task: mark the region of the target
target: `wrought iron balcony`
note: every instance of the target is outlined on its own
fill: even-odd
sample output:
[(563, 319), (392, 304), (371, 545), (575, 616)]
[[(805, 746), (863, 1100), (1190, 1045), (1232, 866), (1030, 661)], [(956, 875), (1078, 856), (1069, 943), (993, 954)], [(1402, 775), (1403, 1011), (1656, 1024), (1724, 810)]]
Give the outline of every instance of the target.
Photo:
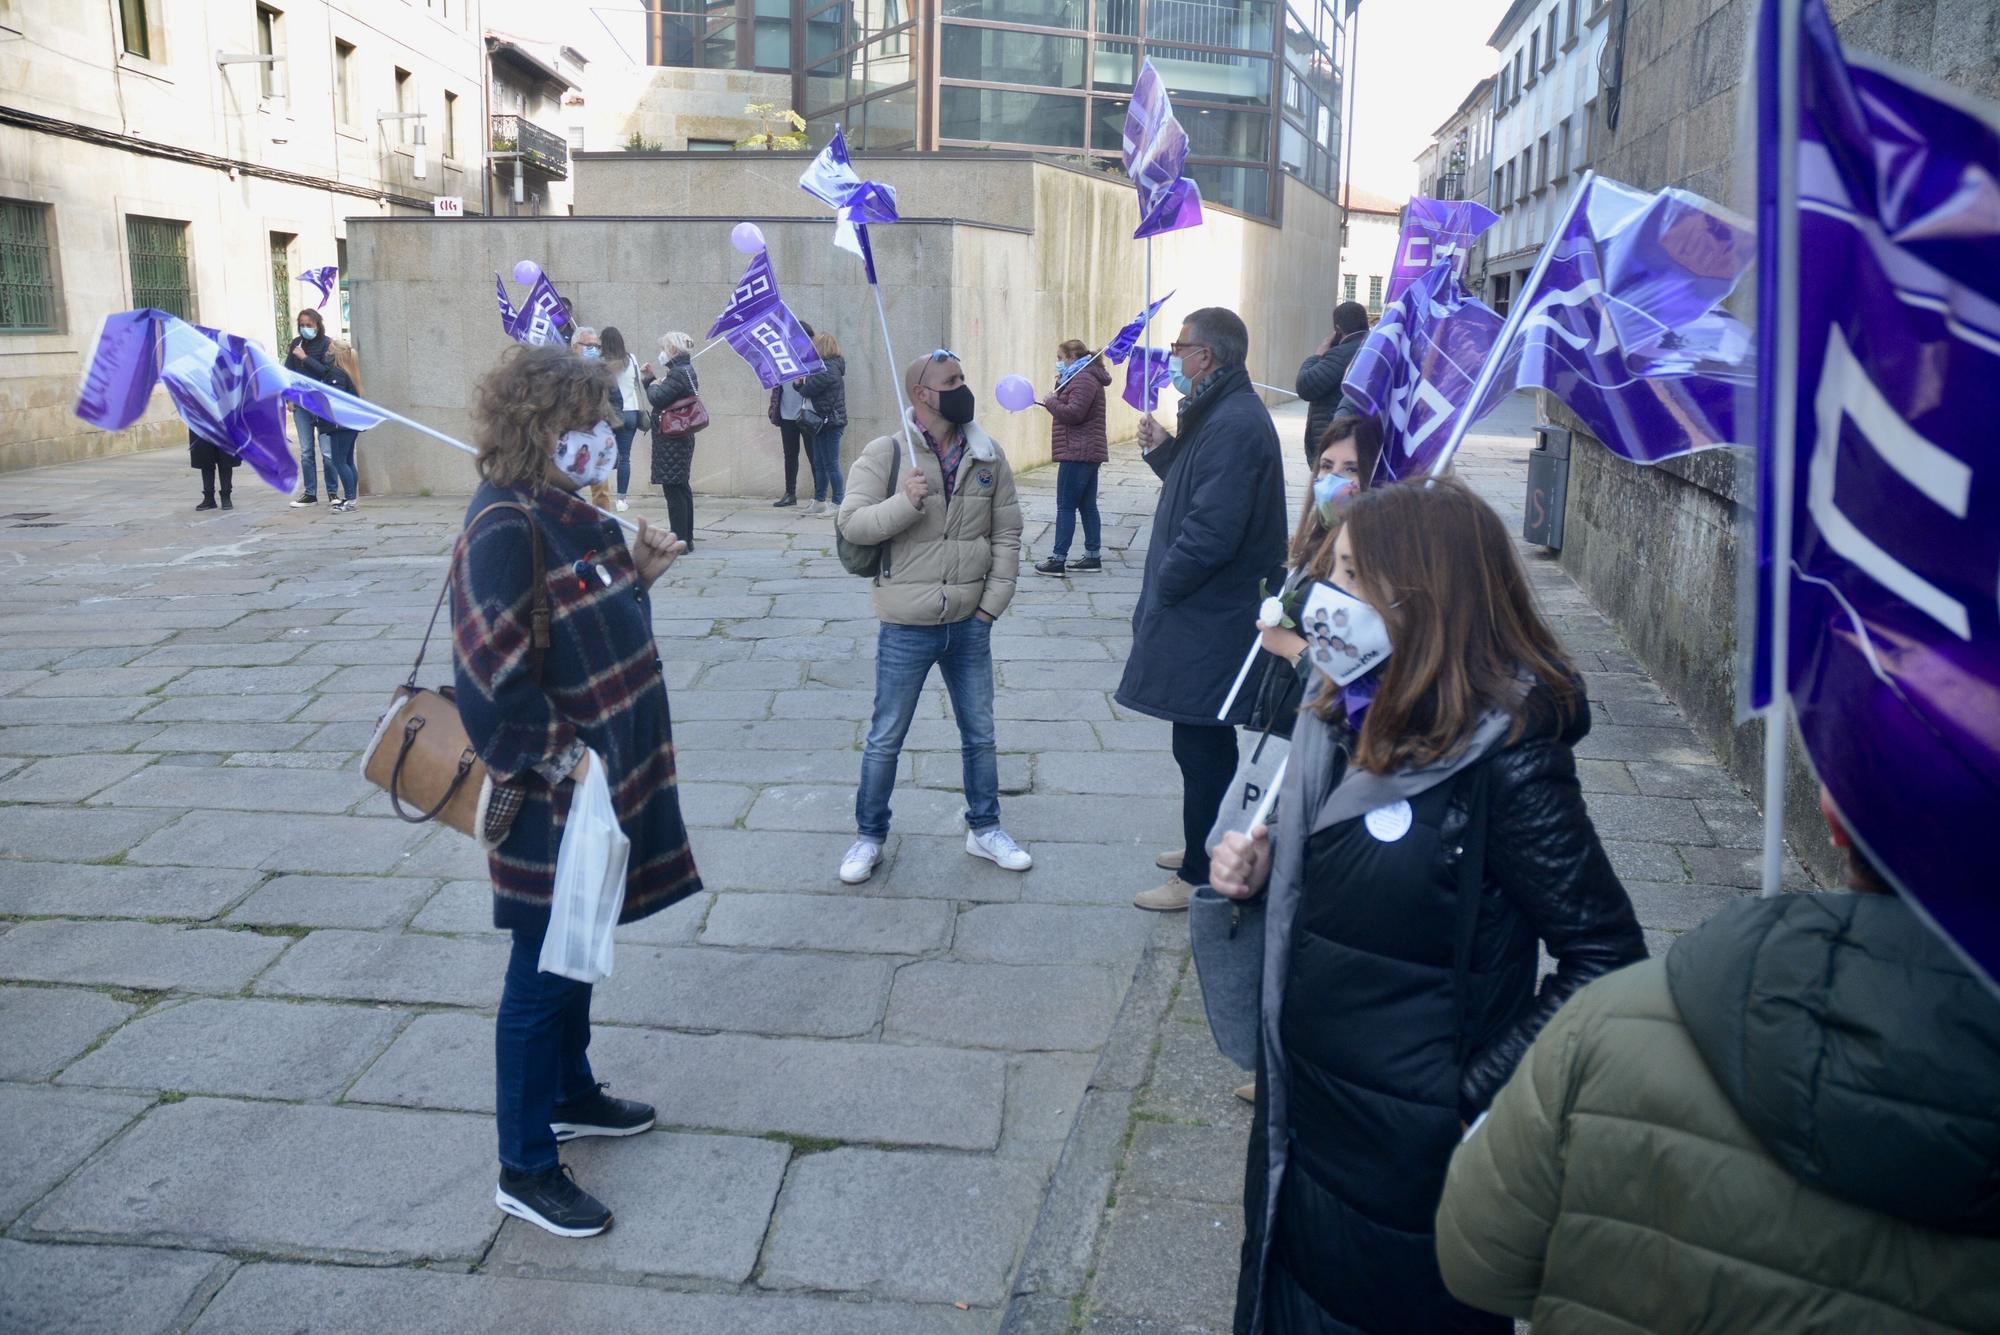
[(509, 114), (490, 116), (490, 149), (494, 154), (519, 153), (525, 166), (553, 179), (566, 179), (568, 172), (568, 150), (566, 142), (559, 136), (537, 125), (523, 116)]

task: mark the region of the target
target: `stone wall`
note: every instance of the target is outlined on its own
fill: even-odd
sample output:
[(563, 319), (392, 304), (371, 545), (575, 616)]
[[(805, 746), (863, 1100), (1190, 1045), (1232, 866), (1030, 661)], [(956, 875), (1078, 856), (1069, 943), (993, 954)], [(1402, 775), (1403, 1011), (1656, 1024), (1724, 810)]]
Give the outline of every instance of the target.
[[(1738, 461), (1721, 451), (1645, 469), (1606, 452), (1546, 393), (1543, 413), (1575, 430), (1563, 564), (1628, 637), (1633, 653), (1673, 697), (1739, 780), (1756, 793), (1761, 783), (1763, 726), (1735, 723), (1740, 525)], [(1592, 131), (1599, 173), (1644, 189), (1681, 186), (1748, 214), (1752, 212), (1751, 152), (1738, 132), (1756, 0), (1630, 0), (1622, 114), (1616, 130), (1605, 124), (1601, 103)], [(1989, 0), (1829, 0), (1842, 42), (1851, 50), (1879, 53), (1987, 98), (2000, 97), (2000, 7)], [(1822, 873), (1834, 870), (1816, 804), (1816, 787), (1794, 736), (1785, 826), (1796, 850)]]
[[(837, 336), (848, 359), (848, 457), (895, 427), (896, 399), (876, 311), (857, 259), (831, 246), (831, 214), (795, 186), (803, 155), (580, 155), (575, 218), (377, 221), (353, 226), (349, 248), (357, 338), (370, 349), (369, 396), (451, 434), (469, 439), (472, 384), (503, 350), (489, 277), (527, 256), (540, 261), (586, 323), (618, 326), (641, 359), (655, 355), (660, 333), (680, 328), (701, 339), (746, 263), (728, 244), (729, 229), (746, 216), (760, 221), (785, 298), (802, 319)], [(959, 351), (982, 404), (980, 419), (1019, 469), (1047, 462), (1049, 418), (1040, 409), (1009, 416), (993, 404), (993, 385), (1003, 374), (1022, 373), (1046, 389), (1057, 344), (1069, 336), (1100, 343), (1143, 305), (1145, 246), (1131, 241), (1134, 201), (1125, 181), (1017, 155), (892, 155), (864, 161), (862, 171), (897, 186), (905, 222), (871, 230), (889, 324), (902, 360), (940, 346)], [(1215, 210), (1203, 227), (1155, 243), (1155, 293), (1177, 292), (1154, 327), (1154, 343), (1165, 345), (1187, 311), (1214, 303), (1240, 310), (1251, 327), (1253, 377), (1288, 388), (1298, 363), (1324, 334), (1333, 304), (1336, 215), (1330, 201), (1290, 186), (1283, 230)], [(698, 492), (744, 495), (776, 494), (782, 463), (764, 392), (747, 366), (724, 345), (697, 362), (713, 424), (700, 438), (693, 479)], [(365, 490), (468, 491), (473, 477), (468, 460), (393, 425), (365, 435), (360, 453)], [(1109, 425), (1114, 440), (1132, 436), (1137, 416), (1114, 396)], [(647, 447), (642, 437), (638, 475), (643, 486)]]

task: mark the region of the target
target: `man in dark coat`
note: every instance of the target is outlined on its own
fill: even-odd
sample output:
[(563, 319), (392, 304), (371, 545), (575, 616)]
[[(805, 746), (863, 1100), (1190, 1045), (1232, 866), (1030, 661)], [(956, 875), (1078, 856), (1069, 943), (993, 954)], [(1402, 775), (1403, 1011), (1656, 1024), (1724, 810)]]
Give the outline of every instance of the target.
[(1261, 584), (1282, 581), (1287, 529), (1282, 459), (1275, 429), (1246, 372), (1248, 330), (1234, 312), (1216, 306), (1190, 314), (1172, 348), (1181, 402), (1177, 432), (1171, 435), (1149, 414), (1140, 423), (1140, 440), (1147, 462), (1163, 480), (1141, 592), (1133, 617), (1134, 642), (1116, 699), (1123, 706), (1173, 724), (1173, 754), (1182, 774), (1184, 851), (1179, 870), (1164, 886), (1136, 896), (1136, 906), (1155, 911), (1184, 911), (1194, 888), (1208, 878), (1208, 858), (1203, 845), (1237, 765), (1236, 724), (1247, 721), (1254, 692), (1240, 692), (1226, 721), (1217, 718), (1244, 655), (1254, 641)]
[(1353, 301), (1346, 301), (1337, 306), (1333, 313), (1334, 330), (1300, 366), (1295, 387), (1298, 394), (1308, 405), (1305, 445), (1309, 472), (1313, 466), (1319, 441), (1333, 420), (1342, 397), (1341, 386), (1352, 360), (1367, 337), (1369, 322), (1365, 306)]

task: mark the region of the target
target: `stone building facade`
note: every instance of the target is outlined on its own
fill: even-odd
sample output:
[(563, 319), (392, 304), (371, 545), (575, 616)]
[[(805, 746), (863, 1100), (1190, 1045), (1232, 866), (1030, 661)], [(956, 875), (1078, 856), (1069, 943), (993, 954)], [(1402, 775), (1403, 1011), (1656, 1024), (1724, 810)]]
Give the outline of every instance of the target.
[[(1736, 723), (1739, 566), (1745, 561), (1750, 472), (1734, 452), (1712, 451), (1653, 467), (1635, 467), (1604, 450), (1546, 393), (1543, 412), (1574, 432), (1562, 563), (1628, 637), (1633, 652), (1681, 706), (1739, 780), (1755, 792), (1763, 763), (1763, 727)], [(1610, 16), (1624, 43), (1606, 60), (1607, 82), (1590, 126), (1599, 172), (1645, 190), (1676, 185), (1725, 204), (1748, 217), (1753, 213), (1753, 152), (1739, 131), (1756, 0), (1627, 0)], [(1828, 0), (1841, 40), (1849, 50), (1876, 53), (1987, 99), (2000, 100), (2000, 6), (1989, 0)], [(1834, 870), (1817, 809), (1815, 786), (1794, 738), (1785, 825), (1796, 851), (1825, 872)]]

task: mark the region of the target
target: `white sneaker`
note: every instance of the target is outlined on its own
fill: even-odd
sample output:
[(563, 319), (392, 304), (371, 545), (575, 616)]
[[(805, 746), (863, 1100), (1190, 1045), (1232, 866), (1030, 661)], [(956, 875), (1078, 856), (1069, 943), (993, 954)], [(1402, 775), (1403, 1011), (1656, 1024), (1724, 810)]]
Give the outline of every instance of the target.
[(624, 512), (628, 511), (629, 507), (627, 500), (621, 497), (615, 502), (615, 508), (617, 512)]
[(872, 840), (861, 838), (856, 840), (844, 856), (839, 868), (839, 878), (844, 884), (855, 885), (868, 881), (881, 860), (882, 846)]
[(968, 854), (991, 861), (1006, 870), (1020, 872), (1029, 870), (1033, 865), (1031, 855), (1019, 846), (1002, 828), (996, 827), (980, 832), (968, 832), (965, 848)]

